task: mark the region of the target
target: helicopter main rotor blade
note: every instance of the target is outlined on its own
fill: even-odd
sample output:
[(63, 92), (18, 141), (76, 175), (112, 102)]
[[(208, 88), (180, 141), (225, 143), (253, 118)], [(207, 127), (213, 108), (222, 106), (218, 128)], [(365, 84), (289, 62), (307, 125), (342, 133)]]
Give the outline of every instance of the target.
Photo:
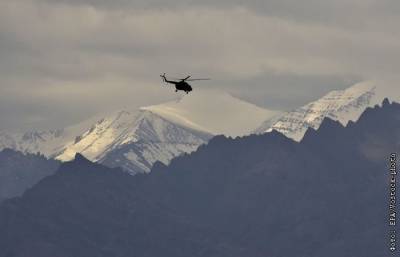
[(200, 78), (198, 79), (188, 79), (185, 81), (191, 81), (204, 80), (212, 80), (209, 78)]

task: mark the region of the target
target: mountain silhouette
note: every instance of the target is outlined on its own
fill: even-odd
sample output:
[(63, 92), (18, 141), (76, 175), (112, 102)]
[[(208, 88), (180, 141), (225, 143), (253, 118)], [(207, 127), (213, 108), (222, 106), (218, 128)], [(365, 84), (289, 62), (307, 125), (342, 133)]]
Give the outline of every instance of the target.
[(9, 149), (4, 149), (0, 151), (0, 202), (5, 199), (11, 198), (16, 196), (20, 196), (25, 190), (31, 187), (46, 176), (54, 174), (59, 165), (60, 162), (45, 158), (43, 155), (35, 154), (24, 154), (20, 152)]
[(62, 257), (115, 256), (268, 256), (342, 256), (347, 257), (362, 256), (366, 257), (387, 256), (388, 252), (388, 158), (391, 152), (400, 153), (400, 105), (385, 100), (382, 105), (367, 109), (355, 123), (351, 122), (346, 127), (326, 117), (318, 130), (309, 129), (300, 143), (296, 142), (275, 131), (261, 135), (252, 135), (233, 139), (217, 135), (205, 145), (200, 146), (196, 152), (175, 158), (167, 167), (158, 161), (150, 173), (131, 176), (121, 170), (107, 168), (101, 165), (92, 163), (79, 154), (73, 161), (62, 164), (57, 173), (42, 180), (21, 197), (5, 201), (0, 208), (0, 256), (58, 256)]

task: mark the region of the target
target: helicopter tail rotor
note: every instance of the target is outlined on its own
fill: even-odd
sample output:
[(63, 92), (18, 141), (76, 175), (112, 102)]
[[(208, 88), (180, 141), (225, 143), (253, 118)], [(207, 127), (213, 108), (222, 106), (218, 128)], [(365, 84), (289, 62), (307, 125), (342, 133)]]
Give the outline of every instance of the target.
[(161, 74), (160, 77), (164, 80), (162, 81), (166, 82), (166, 77), (165, 73)]

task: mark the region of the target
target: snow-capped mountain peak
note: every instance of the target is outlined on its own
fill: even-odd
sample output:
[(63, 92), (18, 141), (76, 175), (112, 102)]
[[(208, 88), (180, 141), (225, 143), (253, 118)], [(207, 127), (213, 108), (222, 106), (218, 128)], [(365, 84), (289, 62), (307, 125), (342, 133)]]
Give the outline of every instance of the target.
[(120, 166), (133, 173), (140, 172), (148, 172), (155, 161), (160, 161), (166, 164), (174, 157), (185, 152), (190, 152), (196, 149), (200, 145), (206, 142), (211, 135), (198, 131), (183, 128), (176, 125), (149, 111), (143, 110), (122, 110), (99, 120), (88, 130), (72, 142), (68, 143), (60, 154), (55, 158), (65, 161), (73, 159), (76, 153), (80, 153), (90, 160), (104, 163), (110, 166)]
[(350, 121), (356, 121), (364, 110), (368, 107), (381, 103), (384, 95), (387, 95), (383, 86), (382, 87), (378, 86), (376, 82), (370, 81), (358, 83), (344, 90), (338, 90), (332, 91), (321, 98), (306, 105), (285, 114), (273, 123), (267, 122), (256, 130), (256, 133), (261, 133), (268, 132), (274, 129), (295, 140), (300, 141), (309, 127), (316, 129), (318, 128), (325, 117), (328, 117), (339, 122), (345, 126)]
[(179, 100), (152, 106), (144, 107), (141, 109), (150, 111), (160, 116), (177, 124), (194, 129), (205, 131), (212, 134), (222, 134), (230, 136), (239, 136), (251, 133), (255, 127), (259, 126), (262, 122), (275, 116), (281, 112), (279, 112), (265, 109), (239, 99), (234, 97), (227, 93), (216, 90), (204, 89), (197, 89), (193, 93), (184, 96)]

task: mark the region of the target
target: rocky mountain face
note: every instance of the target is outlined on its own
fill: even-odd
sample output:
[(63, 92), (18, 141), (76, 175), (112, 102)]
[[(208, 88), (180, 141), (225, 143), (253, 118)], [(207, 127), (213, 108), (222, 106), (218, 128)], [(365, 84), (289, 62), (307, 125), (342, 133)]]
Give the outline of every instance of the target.
[(373, 106), (382, 102), (385, 96), (392, 95), (390, 92), (384, 92), (384, 87), (379, 86), (372, 82), (363, 82), (344, 90), (337, 90), (331, 92), (319, 99), (304, 106), (289, 112), (281, 116), (274, 120), (269, 119), (254, 132), (259, 133), (264, 133), (272, 130), (276, 130), (297, 141), (301, 140), (308, 128), (317, 129), (325, 117), (338, 121), (344, 126), (350, 121), (356, 121), (364, 110), (368, 107)]
[(275, 131), (261, 135), (252, 135), (233, 139), (222, 136), (216, 136), (192, 153), (175, 158), (167, 166), (157, 161), (150, 173), (131, 176), (119, 170), (92, 163), (79, 154), (74, 161), (63, 163), (57, 173), (44, 179), (21, 197), (6, 201), (0, 207), (0, 256), (29, 256), (34, 253), (43, 257), (52, 256), (66, 257), (95, 256), (212, 256), (270, 256), (347, 257), (362, 256), (367, 257), (386, 256), (388, 252), (387, 225), (389, 186), (388, 156), (391, 152), (400, 153), (400, 104), (385, 101), (381, 107), (368, 108), (355, 123), (351, 122), (345, 127), (339, 122), (325, 118), (317, 130), (309, 129), (301, 142), (296, 142)]
[(3, 149), (0, 153), (0, 202), (5, 199), (6, 199), (22, 195), (25, 190), (31, 187), (46, 176), (51, 175), (58, 169), (59, 163), (58, 161), (50, 160), (41, 155), (33, 154), (25, 154), (9, 149)]
[(72, 144), (68, 145), (56, 158), (65, 161), (70, 160), (76, 153), (80, 153), (91, 160), (100, 162), (110, 167), (121, 167), (133, 174), (140, 172), (149, 172), (151, 167), (156, 161), (160, 161), (166, 164), (173, 158), (181, 154), (194, 151), (200, 145), (206, 142), (212, 136), (206, 133), (179, 126), (160, 117), (148, 111), (142, 110), (132, 112), (122, 111), (98, 122)]

